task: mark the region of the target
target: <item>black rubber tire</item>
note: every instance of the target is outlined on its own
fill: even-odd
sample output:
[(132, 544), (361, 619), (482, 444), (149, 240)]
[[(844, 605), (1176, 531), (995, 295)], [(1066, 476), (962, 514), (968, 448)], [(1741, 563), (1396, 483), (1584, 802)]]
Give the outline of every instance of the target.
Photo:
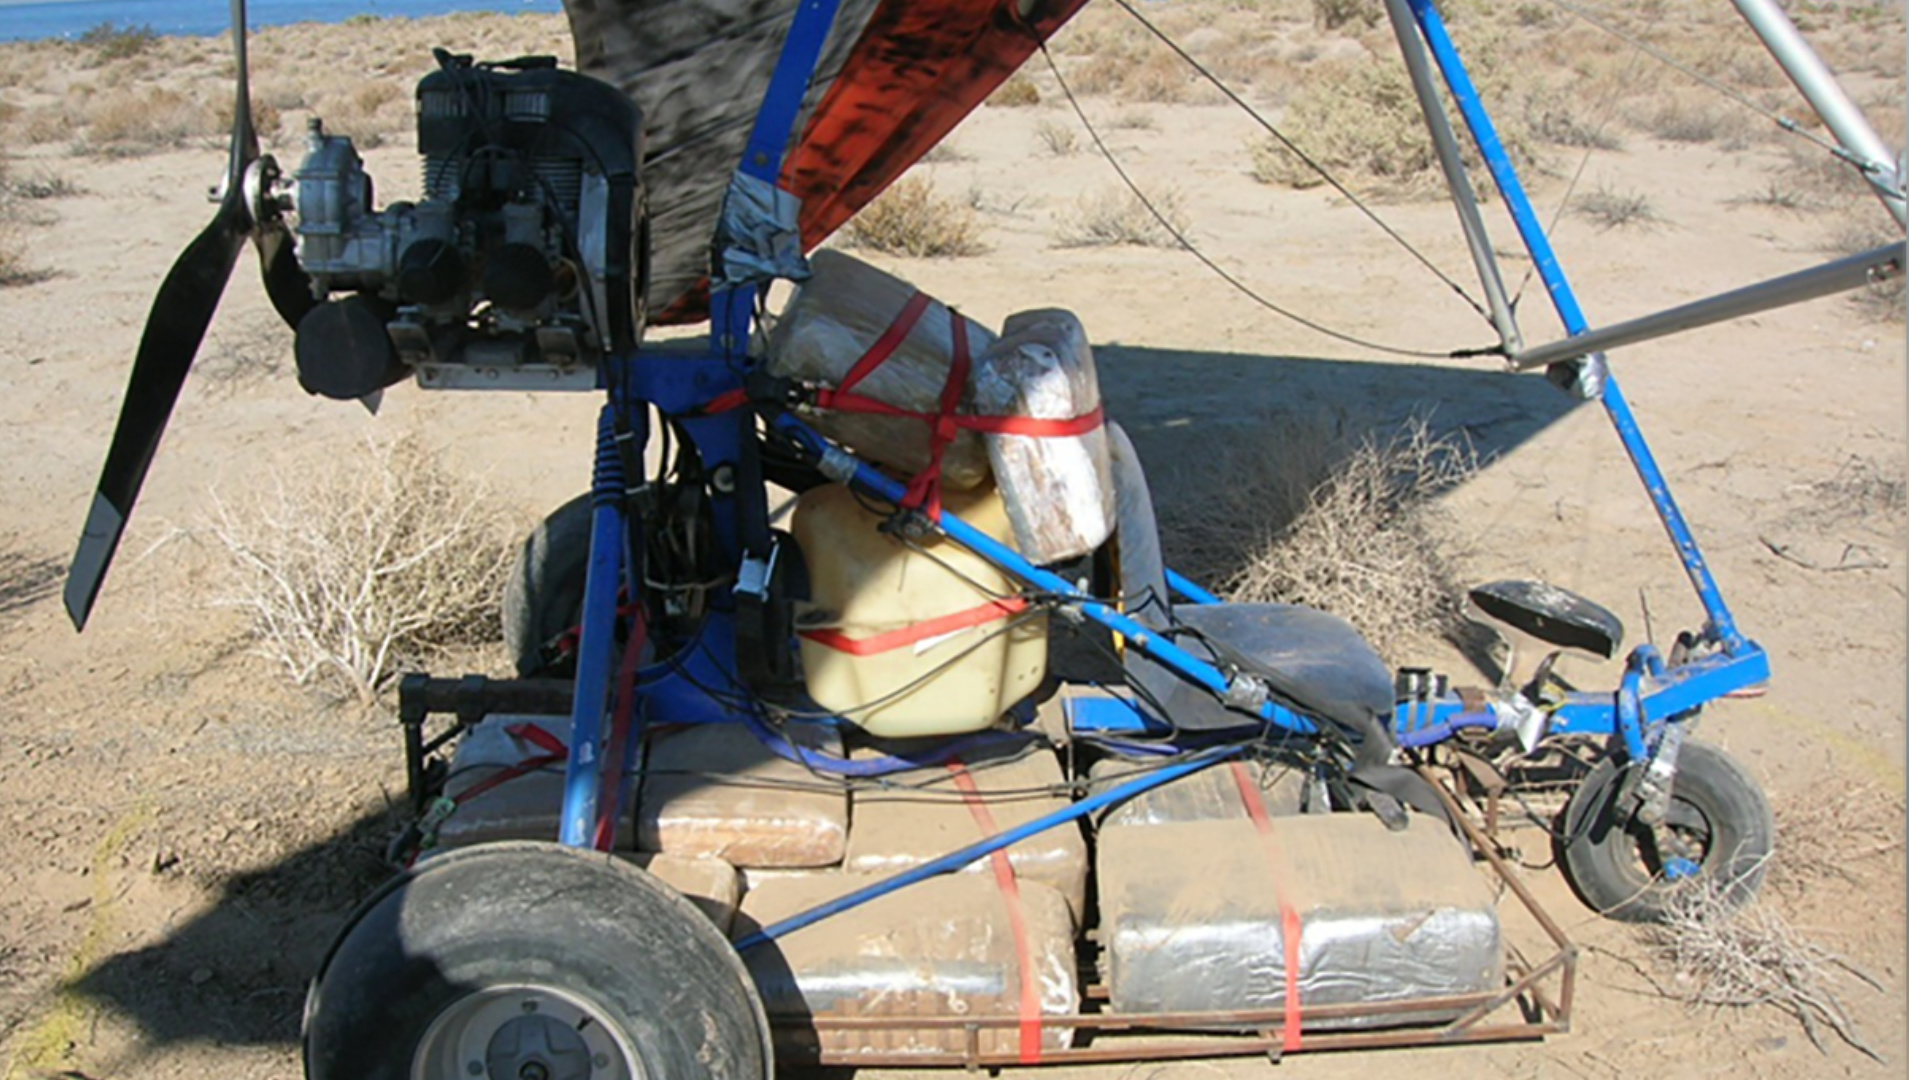
[(592, 515), (589, 494), (574, 498), (547, 516), (524, 541), (505, 587), (501, 614), (504, 641), (520, 678), (544, 673), (544, 646), (579, 622), (587, 572)]
[(656, 1080), (767, 1080), (774, 1075), (770, 1029), (760, 998), (739, 956), (711, 922), (678, 893), (621, 858), (539, 842), (506, 842), (459, 849), (433, 858), (385, 886), (355, 912), (311, 986), (304, 1017), (304, 1061), (307, 1080), (412, 1080), (414, 1059), (434, 1021), (491, 987), (547, 987), (586, 1003), (631, 1048), (641, 1075)]
[[(1666, 881), (1657, 865), (1656, 845), (1648, 826), (1634, 819), (1634, 805), (1618, 808), (1622, 773), (1609, 756), (1592, 768), (1566, 806), (1558, 860), (1574, 890), (1588, 906), (1610, 917), (1629, 922), (1663, 921), (1671, 912), (1675, 893), (1696, 878)], [(1697, 877), (1724, 884), (1724, 896), (1733, 907), (1748, 901), (1760, 886), (1774, 843), (1774, 823), (1768, 803), (1757, 782), (1733, 759), (1717, 748), (1687, 740), (1680, 749), (1666, 825), (1684, 842), (1702, 847)]]

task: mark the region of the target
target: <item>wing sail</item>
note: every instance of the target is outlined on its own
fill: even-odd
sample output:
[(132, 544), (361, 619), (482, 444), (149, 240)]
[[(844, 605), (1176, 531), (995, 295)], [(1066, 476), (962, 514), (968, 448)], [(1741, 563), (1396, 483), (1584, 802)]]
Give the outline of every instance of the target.
[[(797, 122), (800, 135), (785, 157), (781, 184), (802, 199), (801, 231), (806, 249), (819, 244), (952, 130), (1086, 2), (1080, 0), (843, 0)], [(645, 166), (653, 233), (649, 303), (656, 323), (691, 323), (705, 317), (709, 247), (729, 174), (736, 167), (798, 0), (565, 0), (581, 70), (624, 89), (642, 106), (648, 127)]]

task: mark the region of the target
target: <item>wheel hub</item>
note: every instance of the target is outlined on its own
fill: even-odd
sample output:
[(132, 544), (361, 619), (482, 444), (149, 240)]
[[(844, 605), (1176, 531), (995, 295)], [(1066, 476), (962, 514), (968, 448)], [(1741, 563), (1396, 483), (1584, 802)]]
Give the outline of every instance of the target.
[(411, 1072), (412, 1080), (644, 1080), (627, 1036), (606, 1024), (599, 1009), (582, 999), (549, 986), (493, 987), (471, 993), (447, 1006), (432, 1023), (417, 1047)]

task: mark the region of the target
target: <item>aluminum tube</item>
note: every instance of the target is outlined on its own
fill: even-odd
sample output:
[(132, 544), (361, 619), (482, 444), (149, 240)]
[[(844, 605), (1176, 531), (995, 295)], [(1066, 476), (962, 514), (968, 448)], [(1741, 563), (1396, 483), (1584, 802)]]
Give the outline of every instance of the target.
[(1413, 86), (1469, 250), (1486, 297), (1491, 321), (1507, 355), (1521, 351), (1523, 346), (1486, 228), (1480, 214), (1476, 194), (1462, 163), (1458, 143), (1438, 93), (1424, 45), (1406, 0), (1386, 0), (1386, 10)]
[(1837, 79), (1774, 0), (1732, 0), (1736, 8), (1841, 145), (1863, 168), (1864, 175), (1875, 193), (1901, 225), (1909, 222), (1909, 208), (1905, 204), (1896, 158), (1870, 124), (1862, 110), (1853, 103)]
[(1869, 282), (1902, 274), (1904, 266), (1904, 244), (1900, 242), (1818, 266), (1527, 350), (1510, 357), (1510, 365), (1519, 371), (1538, 368), (1598, 351), (1612, 349), (1856, 288)]

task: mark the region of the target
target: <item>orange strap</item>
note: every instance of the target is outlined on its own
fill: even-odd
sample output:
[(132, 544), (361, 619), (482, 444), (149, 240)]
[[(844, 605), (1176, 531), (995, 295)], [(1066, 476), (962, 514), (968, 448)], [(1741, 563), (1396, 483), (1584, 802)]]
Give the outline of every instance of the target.
[(875, 655), (910, 646), (935, 637), (999, 620), (1028, 609), (1028, 602), (1020, 597), (1009, 598), (988, 601), (976, 607), (860, 639), (854, 639), (833, 628), (812, 629), (799, 631), (799, 636), (831, 649), (857, 656)]
[(1282, 1036), (1284, 1053), (1300, 1050), (1302, 1026), (1301, 1011), (1300, 968), (1302, 923), (1287, 886), (1284, 864), (1268, 812), (1252, 774), (1242, 762), (1230, 762), (1229, 766), (1248, 814), (1261, 836), (1263, 848), (1281, 914), (1281, 934), (1284, 955), (1285, 1001)]
[[(1030, 1065), (1041, 1063), (1043, 1030), (1039, 979), (1035, 968), (1030, 938), (1015, 871), (1006, 849), (992, 852), (990, 859), (996, 882), (1005, 902), (1015, 943), (1020, 980), (1019, 1025), (1019, 1063)], [(983, 836), (992, 837), (1000, 831), (965, 765), (958, 758), (947, 763), (953, 779)]]

